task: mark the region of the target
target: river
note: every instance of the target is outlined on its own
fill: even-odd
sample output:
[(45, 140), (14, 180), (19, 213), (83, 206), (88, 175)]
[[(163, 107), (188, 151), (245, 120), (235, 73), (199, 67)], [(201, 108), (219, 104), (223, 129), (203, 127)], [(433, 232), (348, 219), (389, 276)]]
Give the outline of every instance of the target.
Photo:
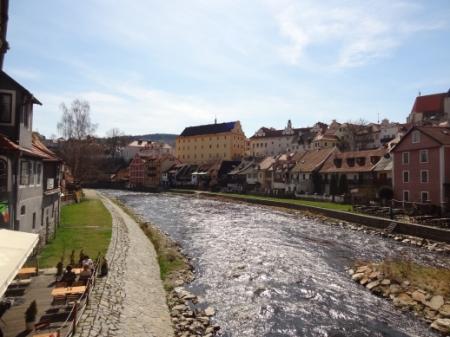
[(184, 252), (192, 259), (196, 272), (196, 278), (188, 288), (217, 310), (215, 319), (221, 327), (222, 336), (245, 337), (274, 336), (331, 337), (369, 337), (438, 336), (424, 323), (418, 320), (410, 313), (403, 313), (386, 300), (376, 297), (363, 287), (353, 282), (345, 270), (356, 260), (379, 260), (389, 257), (393, 258), (406, 257), (418, 262), (432, 265), (449, 266), (449, 261), (443, 256), (391, 240), (305, 218), (299, 213), (289, 213), (268, 207), (171, 194), (156, 194), (121, 191), (103, 191), (106, 195), (118, 198), (138, 214), (161, 229), (181, 244)]

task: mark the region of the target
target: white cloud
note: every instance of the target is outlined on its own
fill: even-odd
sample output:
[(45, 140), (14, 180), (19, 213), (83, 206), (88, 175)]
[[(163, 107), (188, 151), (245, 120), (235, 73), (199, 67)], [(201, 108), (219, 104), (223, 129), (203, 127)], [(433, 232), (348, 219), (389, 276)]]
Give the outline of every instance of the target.
[(427, 20), (424, 22), (412, 17), (423, 9), (415, 4), (392, 1), (349, 1), (345, 2), (339, 1), (284, 1), (281, 5), (275, 0), (269, 2), (279, 27), (280, 34), (289, 42), (280, 48), (280, 54), (290, 64), (308, 67), (312, 65), (319, 68), (346, 68), (362, 66), (376, 59), (388, 56), (409, 37), (414, 33), (445, 28), (446, 24), (442, 21)]

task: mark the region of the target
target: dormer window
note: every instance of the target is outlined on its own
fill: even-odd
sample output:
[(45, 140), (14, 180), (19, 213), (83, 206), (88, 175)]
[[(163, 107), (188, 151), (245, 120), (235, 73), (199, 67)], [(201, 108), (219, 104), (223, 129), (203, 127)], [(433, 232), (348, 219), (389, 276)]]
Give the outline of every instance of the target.
[(342, 165), (342, 159), (338, 158), (335, 158), (334, 161), (334, 165), (338, 168), (340, 168)]
[(355, 159), (353, 158), (347, 158), (347, 164), (349, 167), (353, 167), (355, 163)]
[(13, 92), (9, 91), (1, 91), (0, 94), (0, 124), (13, 124), (14, 115), (13, 106)]
[(380, 156), (371, 156), (371, 163), (374, 165), (378, 163), (381, 158)]
[(356, 160), (358, 165), (360, 166), (364, 166), (365, 164), (365, 157), (358, 157)]

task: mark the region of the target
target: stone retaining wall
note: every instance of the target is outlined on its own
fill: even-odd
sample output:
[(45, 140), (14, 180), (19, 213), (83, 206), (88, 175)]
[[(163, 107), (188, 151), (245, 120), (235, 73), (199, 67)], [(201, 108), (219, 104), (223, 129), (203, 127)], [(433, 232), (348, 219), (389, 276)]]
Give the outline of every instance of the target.
[(255, 204), (259, 204), (269, 206), (282, 207), (292, 209), (308, 211), (320, 214), (328, 217), (355, 223), (372, 227), (379, 229), (385, 229), (392, 223), (396, 223), (396, 226), (392, 233), (396, 233), (415, 236), (443, 242), (450, 243), (450, 230), (446, 229), (417, 224), (413, 224), (367, 215), (342, 211), (327, 209), (318, 207), (287, 203), (280, 201), (276, 201), (257, 199), (252, 199), (241, 197), (221, 195), (216, 195), (209, 193), (198, 192), (201, 195), (212, 197), (216, 196), (239, 201)]

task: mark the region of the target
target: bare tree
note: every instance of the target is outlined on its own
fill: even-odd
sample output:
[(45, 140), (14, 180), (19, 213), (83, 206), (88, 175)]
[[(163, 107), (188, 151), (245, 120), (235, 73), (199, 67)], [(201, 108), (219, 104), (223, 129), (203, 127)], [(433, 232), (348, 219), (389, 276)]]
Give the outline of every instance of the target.
[(57, 126), (59, 132), (65, 140), (60, 146), (59, 150), (61, 156), (71, 169), (75, 177), (82, 182), (97, 174), (97, 170), (98, 164), (102, 157), (102, 151), (101, 146), (92, 135), (98, 126), (91, 121), (90, 114), (90, 106), (88, 102), (78, 99), (74, 99), (69, 109), (63, 102), (60, 106), (62, 113), (61, 119)]
[(82, 140), (93, 134), (97, 128), (97, 124), (92, 123), (90, 116), (90, 106), (88, 102), (79, 99), (75, 99), (71, 104), (70, 108), (67, 107), (65, 103), (61, 103), (60, 108), (62, 112), (62, 116), (60, 121), (57, 125), (58, 131), (60, 132), (61, 136), (68, 140), (73, 139), (78, 140)]
[(109, 152), (112, 158), (115, 159), (123, 142), (124, 134), (120, 129), (116, 128), (113, 128), (106, 132), (107, 139), (106, 140), (107, 147), (108, 145)]

